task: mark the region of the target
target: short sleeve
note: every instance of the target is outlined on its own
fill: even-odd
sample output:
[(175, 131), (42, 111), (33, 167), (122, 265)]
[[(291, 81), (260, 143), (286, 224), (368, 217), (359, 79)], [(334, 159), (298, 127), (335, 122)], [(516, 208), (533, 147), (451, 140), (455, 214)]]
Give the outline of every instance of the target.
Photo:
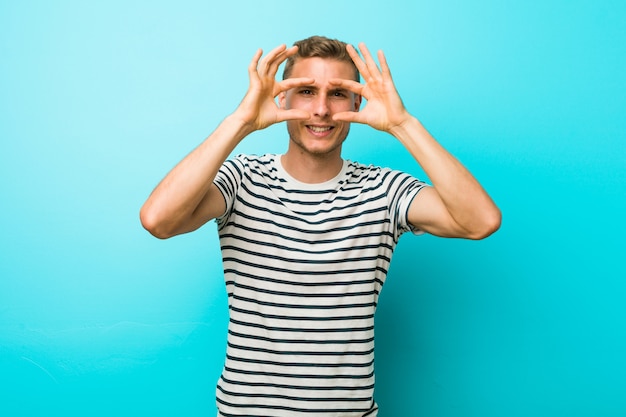
[(401, 201), (400, 207), (399, 205), (398, 209), (399, 223), (401, 226), (402, 233), (403, 232), (409, 231), (415, 235), (421, 235), (425, 233), (424, 231), (414, 226), (410, 223), (408, 219), (408, 215), (409, 209), (413, 201), (419, 192), (424, 189), (427, 185), (420, 182), (420, 185), (412, 187), (405, 198)]
[(389, 208), (392, 221), (395, 227), (396, 240), (402, 234), (409, 231), (417, 235), (423, 234), (424, 232), (410, 224), (408, 220), (408, 212), (411, 204), (416, 196), (427, 184), (409, 174), (394, 170), (390, 170), (385, 176), (388, 188), (387, 192)]
[(233, 207), (236, 194), (243, 178), (245, 165), (245, 156), (239, 155), (233, 159), (225, 161), (220, 168), (213, 182), (219, 189), (223, 196), (226, 204), (226, 209), (224, 214), (216, 219), (219, 225), (225, 218), (229, 216)]

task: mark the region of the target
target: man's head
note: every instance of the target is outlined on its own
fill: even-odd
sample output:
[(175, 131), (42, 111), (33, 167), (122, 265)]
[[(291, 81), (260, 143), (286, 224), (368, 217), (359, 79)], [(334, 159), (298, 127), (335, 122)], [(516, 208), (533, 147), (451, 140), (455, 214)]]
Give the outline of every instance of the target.
[(290, 147), (310, 155), (340, 157), (341, 147), (349, 132), (350, 123), (335, 121), (332, 116), (339, 113), (359, 111), (362, 96), (336, 85), (332, 81), (338, 79), (359, 81), (359, 71), (347, 52), (345, 43), (327, 38), (315, 36), (295, 43), (299, 47), (297, 54), (288, 59), (284, 72), (284, 78), (303, 78), (315, 80), (311, 84), (299, 86), (280, 93), (278, 97), (279, 104), (282, 109), (297, 109), (307, 111), (311, 117), (306, 120), (287, 120), (287, 127), (290, 138)]
[(283, 79), (287, 79), (291, 76), (294, 64), (300, 59), (307, 58), (316, 57), (335, 60), (348, 63), (354, 68), (354, 76), (353, 80), (359, 82), (360, 76), (358, 69), (348, 54), (346, 48), (346, 43), (338, 40), (320, 36), (314, 36), (295, 42), (294, 45), (299, 47), (296, 54), (288, 58), (285, 64), (283, 75)]

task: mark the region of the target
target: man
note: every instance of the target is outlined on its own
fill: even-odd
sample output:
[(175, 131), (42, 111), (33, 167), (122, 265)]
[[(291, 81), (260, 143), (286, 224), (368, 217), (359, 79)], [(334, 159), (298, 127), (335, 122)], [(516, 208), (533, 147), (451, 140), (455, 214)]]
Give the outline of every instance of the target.
[[(216, 390), (220, 416), (376, 416), (378, 408), (374, 400), (374, 312), (395, 246), (402, 232), (428, 233), (439, 236), (481, 239), (499, 229), (500, 211), (472, 175), (430, 135), (405, 108), (395, 88), (384, 54), (378, 52), (379, 67), (363, 43), (359, 46), (363, 59), (351, 45), (322, 37), (310, 37), (289, 48), (279, 46), (264, 57), (259, 49), (249, 67), (250, 87), (241, 103), (204, 142), (181, 161), (154, 190), (140, 211), (143, 226), (160, 239), (195, 230), (212, 219), (217, 219), (230, 312), (226, 362)], [(342, 159), (341, 149), (352, 122), (365, 124), (398, 138), (430, 177), (431, 187), (407, 174), (386, 168), (364, 165)], [(285, 120), (290, 140), (285, 155), (244, 155), (225, 161), (239, 142), (253, 132)], [(286, 61), (282, 82), (275, 79), (279, 66)], [(368, 104), (360, 111), (362, 96)]]

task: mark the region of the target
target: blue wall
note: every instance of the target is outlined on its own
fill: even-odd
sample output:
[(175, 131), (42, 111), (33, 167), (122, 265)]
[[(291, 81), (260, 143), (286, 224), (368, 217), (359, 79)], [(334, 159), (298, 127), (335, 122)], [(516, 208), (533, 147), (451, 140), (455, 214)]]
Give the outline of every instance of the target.
[[(385, 50), (404, 103), (448, 149), (458, 156), (484, 184), (504, 212), (503, 228), (488, 240), (477, 242), (406, 236), (402, 237), (377, 315), (377, 396), (383, 417), (397, 415), (440, 417), (561, 416), (626, 416), (626, 270), (624, 266), (626, 119), (626, 5), (619, 0), (423, 1), (302, 2), (194, 1), (170, 2), (0, 1), (0, 416), (202, 416), (215, 414), (214, 386), (222, 364), (227, 313), (215, 227), (211, 223), (195, 233), (160, 242), (141, 229), (137, 211), (157, 181), (235, 108), (247, 88), (246, 66), (257, 48), (269, 49), (316, 33)], [(421, 171), (395, 140), (365, 127), (354, 126), (344, 157), (400, 168), (421, 176)], [(281, 152), (286, 148), (284, 126), (276, 126), (244, 140), (237, 152)]]

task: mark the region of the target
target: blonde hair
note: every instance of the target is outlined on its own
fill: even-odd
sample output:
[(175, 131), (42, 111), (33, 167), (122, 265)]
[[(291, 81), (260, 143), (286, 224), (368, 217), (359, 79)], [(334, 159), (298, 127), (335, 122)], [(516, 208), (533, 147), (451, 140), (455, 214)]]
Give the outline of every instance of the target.
[(348, 63), (354, 68), (354, 81), (360, 81), (360, 75), (358, 69), (347, 52), (346, 47), (346, 43), (338, 40), (320, 36), (312, 36), (296, 42), (293, 44), (299, 48), (296, 54), (288, 58), (285, 64), (283, 75), (283, 79), (289, 78), (293, 69), (294, 64), (301, 58), (307, 58), (316, 57), (335, 60)]

